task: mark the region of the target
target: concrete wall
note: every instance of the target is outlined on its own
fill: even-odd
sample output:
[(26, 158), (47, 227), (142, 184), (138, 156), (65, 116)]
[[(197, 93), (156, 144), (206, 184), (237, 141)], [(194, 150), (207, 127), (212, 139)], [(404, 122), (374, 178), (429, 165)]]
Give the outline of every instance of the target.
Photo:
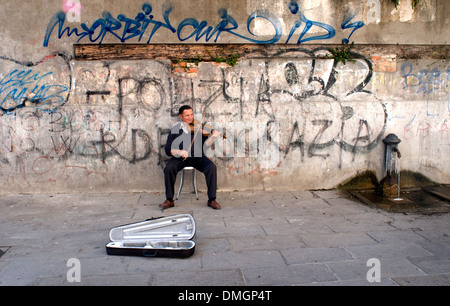
[[(394, 133), (400, 138), (401, 169), (418, 172), (440, 183), (450, 183), (449, 79), (450, 69), (446, 44), (449, 34), (448, 6), (442, 1), (422, 0), (420, 6), (413, 11), (407, 1), (402, 1), (397, 11), (389, 1), (302, 1), (298, 4), (289, 1), (151, 1), (146, 5), (141, 1), (1, 1), (0, 48), (0, 193), (24, 192), (163, 191), (163, 167), (167, 159), (162, 150), (170, 127), (178, 120), (176, 113), (180, 105), (191, 104), (204, 121), (220, 125), (227, 130), (228, 138), (217, 146), (212, 158), (219, 168), (219, 190), (253, 189), (257, 190), (331, 188), (365, 170), (373, 170), (379, 178), (383, 177), (384, 145), (382, 141), (387, 134)], [(161, 44), (228, 43), (243, 44), (290, 44), (274, 52), (245, 54), (234, 67), (213, 62), (201, 62), (190, 69), (181, 68), (167, 59), (80, 61), (74, 59), (73, 44), (148, 43)], [(344, 39), (360, 44), (379, 45), (370, 51), (352, 50), (356, 62), (339, 63), (327, 58), (331, 44), (340, 43)], [(423, 53), (413, 58), (405, 58), (382, 45), (403, 44), (437, 45), (433, 52)], [(122, 31), (139, 12), (147, 22), (146, 31), (132, 37), (134, 31)], [(212, 26), (210, 39), (205, 35), (196, 40), (195, 35), (185, 40), (202, 21)]]

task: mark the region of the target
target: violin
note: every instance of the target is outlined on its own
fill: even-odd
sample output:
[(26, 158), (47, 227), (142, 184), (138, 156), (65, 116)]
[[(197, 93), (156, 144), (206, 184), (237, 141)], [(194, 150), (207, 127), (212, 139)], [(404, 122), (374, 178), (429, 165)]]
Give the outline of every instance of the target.
[[(189, 124), (189, 126), (191, 133), (195, 133), (196, 131), (200, 129), (200, 125), (201, 127), (201, 131), (203, 136), (209, 136), (215, 131), (211, 126), (204, 124), (202, 124), (198, 121), (194, 119), (192, 123)], [(221, 134), (224, 139), (226, 139), (226, 135), (227, 134), (223, 133)]]

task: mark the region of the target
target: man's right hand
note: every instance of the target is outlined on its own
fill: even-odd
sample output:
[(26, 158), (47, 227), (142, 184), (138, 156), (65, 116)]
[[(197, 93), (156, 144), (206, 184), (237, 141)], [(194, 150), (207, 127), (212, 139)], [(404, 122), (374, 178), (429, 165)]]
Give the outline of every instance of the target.
[(172, 155), (178, 157), (182, 157), (184, 159), (188, 158), (189, 154), (187, 151), (183, 150), (177, 150), (175, 149), (171, 151)]
[(187, 159), (189, 155), (189, 153), (187, 151), (183, 150), (182, 151), (181, 149), (180, 154), (183, 159)]

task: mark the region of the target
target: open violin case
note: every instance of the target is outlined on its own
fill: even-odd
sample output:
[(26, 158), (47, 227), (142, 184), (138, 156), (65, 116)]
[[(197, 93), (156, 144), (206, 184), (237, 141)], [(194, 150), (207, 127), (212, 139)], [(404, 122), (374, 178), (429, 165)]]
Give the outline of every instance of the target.
[(116, 227), (110, 230), (109, 234), (110, 242), (106, 246), (107, 255), (117, 255), (155, 257), (186, 258), (192, 256), (195, 251), (195, 243), (192, 239), (194, 238), (196, 230), (195, 219), (189, 214), (179, 214), (175, 215), (149, 219), (145, 221)]

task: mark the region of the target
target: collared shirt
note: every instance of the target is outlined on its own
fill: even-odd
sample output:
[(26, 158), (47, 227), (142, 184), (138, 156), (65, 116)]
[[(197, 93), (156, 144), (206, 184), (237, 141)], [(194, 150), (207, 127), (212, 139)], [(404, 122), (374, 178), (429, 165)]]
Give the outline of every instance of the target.
[(179, 127), (178, 128), (183, 130), (184, 133), (189, 134), (190, 132), (191, 131), (187, 129), (186, 125), (182, 122), (178, 123), (177, 123), (173, 125), (171, 130), (175, 128), (175, 130), (178, 124)]

